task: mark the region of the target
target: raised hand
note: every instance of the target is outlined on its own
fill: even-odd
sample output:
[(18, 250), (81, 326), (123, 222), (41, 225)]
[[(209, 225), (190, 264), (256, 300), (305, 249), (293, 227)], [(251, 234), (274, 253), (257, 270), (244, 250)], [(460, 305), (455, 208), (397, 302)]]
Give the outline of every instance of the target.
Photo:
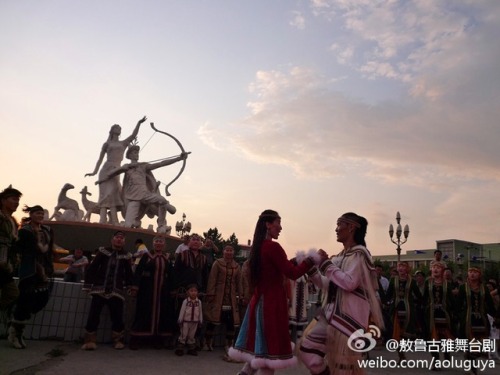
[(322, 263), (328, 259), (329, 257), (327, 253), (322, 249), (319, 249), (317, 253), (320, 259), (321, 259), (321, 263)]

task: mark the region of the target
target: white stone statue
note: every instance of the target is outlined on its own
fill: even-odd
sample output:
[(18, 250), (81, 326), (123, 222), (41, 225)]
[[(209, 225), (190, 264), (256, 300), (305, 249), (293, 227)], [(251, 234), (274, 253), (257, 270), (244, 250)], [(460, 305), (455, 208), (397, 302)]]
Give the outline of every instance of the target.
[(183, 152), (179, 156), (154, 163), (138, 162), (140, 148), (136, 145), (130, 145), (125, 156), (132, 162), (112, 171), (103, 179), (98, 180), (95, 184), (101, 184), (109, 179), (117, 178), (119, 174), (124, 173), (123, 186), (123, 196), (126, 204), (125, 221), (124, 227), (140, 227), (142, 217), (146, 215), (151, 218), (158, 215), (157, 223), (158, 225), (157, 231), (160, 233), (170, 233), (171, 227), (167, 226), (166, 217), (166, 213), (175, 214), (176, 208), (170, 204), (168, 200), (161, 195), (158, 188), (159, 184), (154, 177), (151, 171), (158, 168), (186, 159), (189, 153)]
[[(121, 132), (121, 127), (116, 124), (111, 127), (107, 141), (103, 145), (97, 162), (93, 172), (85, 174), (85, 176), (94, 176), (99, 171), (99, 197), (97, 204), (99, 208), (100, 219), (100, 223), (108, 223), (107, 213), (109, 209), (109, 223), (117, 225), (119, 224), (117, 213), (119, 210), (123, 210), (124, 203), (122, 198), (121, 187), (118, 174), (115, 174), (113, 178), (108, 178), (112, 173), (120, 168), (126, 148), (138, 134), (141, 124), (147, 120), (145, 116), (139, 120), (131, 135), (123, 140), (119, 140)], [(100, 168), (105, 156), (107, 158), (101, 169)]]
[(87, 190), (87, 186), (83, 186), (85, 187), (80, 191), (82, 203), (86, 211), (85, 215), (83, 217), (83, 221), (85, 221), (90, 222), (91, 214), (100, 214), (100, 209), (98, 206), (97, 202), (90, 201), (87, 197), (87, 195), (93, 195)]
[[(77, 201), (71, 198), (67, 197), (67, 191), (75, 188), (72, 184), (66, 183), (61, 190), (58, 196), (58, 201), (56, 206), (55, 206), (53, 215), (48, 219), (50, 220), (54, 219), (58, 221), (80, 221), (83, 216), (83, 211), (80, 209)], [(61, 210), (65, 210), (62, 213)]]

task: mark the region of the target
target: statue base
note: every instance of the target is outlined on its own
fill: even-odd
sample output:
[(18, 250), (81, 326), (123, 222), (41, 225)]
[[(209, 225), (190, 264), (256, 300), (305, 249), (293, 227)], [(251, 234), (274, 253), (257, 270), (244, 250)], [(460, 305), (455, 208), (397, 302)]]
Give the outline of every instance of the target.
[(148, 249), (152, 251), (152, 240), (156, 235), (160, 235), (166, 239), (165, 250), (170, 253), (174, 253), (176, 249), (182, 242), (181, 238), (159, 233), (153, 231), (140, 228), (130, 228), (114, 225), (76, 221), (47, 221), (43, 223), (48, 225), (53, 229), (54, 233), (55, 244), (67, 250), (73, 251), (77, 248), (81, 248), (85, 252), (93, 252), (101, 246), (110, 246), (113, 235), (118, 230), (122, 231), (126, 234), (125, 243), (125, 248), (128, 252), (135, 253), (135, 241), (141, 238)]

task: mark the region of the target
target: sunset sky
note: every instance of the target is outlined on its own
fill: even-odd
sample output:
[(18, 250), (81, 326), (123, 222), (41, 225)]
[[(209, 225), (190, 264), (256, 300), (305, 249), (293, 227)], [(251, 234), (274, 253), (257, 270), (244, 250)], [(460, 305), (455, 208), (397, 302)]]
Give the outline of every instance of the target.
[[(93, 170), (112, 124), (121, 124), (124, 139), (143, 115), (149, 117), (138, 135), (142, 162), (180, 154), (176, 142), (151, 130), (149, 122), (174, 135), (190, 153), (184, 174), (170, 188), (170, 201), (179, 212), (166, 218), (172, 226), (184, 212), (198, 234), (216, 226), (225, 238), (235, 233), (241, 244), (252, 238), (258, 214), (269, 207), (281, 213), (283, 229), (279, 241), (291, 257), (298, 249), (323, 248), (332, 255), (341, 249), (335, 238), (335, 220), (343, 213), (351, 210), (369, 219), (367, 245), (374, 255), (396, 253), (387, 231), (399, 210), (404, 224), (410, 225), (410, 237), (402, 250), (435, 248), (435, 241), (452, 238), (481, 243), (500, 242), (500, 40), (500, 0), (403, 1), (339, 0), (176, 1), (146, 0), (25, 1), (5, 0), (0, 2), (0, 117), (2, 133), (0, 189), (10, 184), (23, 192), (21, 204), (41, 204), (52, 212), (60, 189), (67, 182), (76, 186), (67, 195), (80, 202), (80, 190), (86, 185), (96, 202), (99, 196), (95, 177), (83, 177)], [(157, 179), (167, 184), (181, 167), (177, 164), (154, 171)]]

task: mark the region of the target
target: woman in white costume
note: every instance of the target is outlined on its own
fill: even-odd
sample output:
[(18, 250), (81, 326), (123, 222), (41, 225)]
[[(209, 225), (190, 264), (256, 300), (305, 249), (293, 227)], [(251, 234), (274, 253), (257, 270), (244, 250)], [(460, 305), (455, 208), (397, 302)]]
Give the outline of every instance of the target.
[(328, 292), (327, 302), (314, 322), (306, 330), (300, 346), (299, 356), (312, 374), (360, 374), (364, 372), (359, 367), (357, 360), (361, 358), (361, 352), (352, 350), (354, 343), (350, 337), (356, 332), (365, 336), (360, 338), (369, 345), (375, 342), (370, 339), (369, 326), (373, 322), (379, 329), (383, 329), (383, 320), (377, 292), (378, 287), (376, 271), (370, 253), (366, 247), (365, 238), (368, 223), (366, 219), (354, 213), (349, 212), (341, 216), (337, 221), (336, 233), (338, 242), (342, 243), (344, 248), (338, 255), (330, 259), (324, 251), (320, 249), (317, 261), (319, 268), (316, 272), (309, 272), (311, 280), (317, 286)]

